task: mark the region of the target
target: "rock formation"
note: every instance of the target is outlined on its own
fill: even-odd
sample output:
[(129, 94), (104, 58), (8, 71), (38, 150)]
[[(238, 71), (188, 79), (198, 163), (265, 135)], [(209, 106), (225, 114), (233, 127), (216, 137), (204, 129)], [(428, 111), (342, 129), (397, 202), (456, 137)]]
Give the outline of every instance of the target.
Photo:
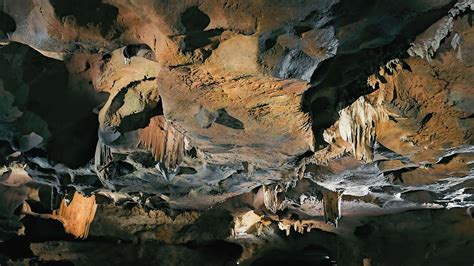
[(268, 0), (151, 1), (111, 0), (0, 0), (0, 264), (72, 263), (76, 265), (114, 264), (203, 265), (280, 265), (472, 265), (474, 245), (474, 119), (474, 2), (470, 0), (449, 1), (323, 0), (282, 1)]

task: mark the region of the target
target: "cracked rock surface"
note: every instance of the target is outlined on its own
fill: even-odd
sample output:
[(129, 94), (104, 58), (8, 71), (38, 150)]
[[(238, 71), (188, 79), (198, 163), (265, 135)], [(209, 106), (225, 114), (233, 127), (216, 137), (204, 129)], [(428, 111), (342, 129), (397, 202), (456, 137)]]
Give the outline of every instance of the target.
[(300, 1), (240, 0), (179, 1), (83, 0), (0, 0), (0, 265), (67, 263), (77, 265), (236, 265), (472, 265), (474, 245), (474, 49), (474, 1), (304, 0)]

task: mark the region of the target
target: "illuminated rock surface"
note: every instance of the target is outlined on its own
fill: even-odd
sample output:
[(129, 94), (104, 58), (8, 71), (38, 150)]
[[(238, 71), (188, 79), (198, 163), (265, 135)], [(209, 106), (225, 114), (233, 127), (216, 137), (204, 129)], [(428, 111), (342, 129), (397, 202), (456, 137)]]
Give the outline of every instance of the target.
[(474, 245), (474, 49), (474, 1), (305, 0), (301, 1), (247, 0), (233, 1), (21, 0), (0, 0), (0, 264), (71, 263), (78, 265), (236, 265), (392, 265), (472, 265)]

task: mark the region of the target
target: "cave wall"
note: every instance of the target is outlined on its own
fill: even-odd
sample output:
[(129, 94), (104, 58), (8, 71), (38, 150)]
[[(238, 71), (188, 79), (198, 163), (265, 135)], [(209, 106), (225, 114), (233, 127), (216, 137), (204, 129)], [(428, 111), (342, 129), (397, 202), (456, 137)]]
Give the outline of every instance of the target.
[(473, 166), (474, 2), (470, 1), (342, 1), (326, 0), (281, 1), (152, 1), (98, 0), (76, 1), (44, 0), (0, 0), (0, 263), (68, 262), (79, 265), (128, 263), (173, 265), (238, 263), (260, 265), (284, 263), (331, 265), (336, 262), (342, 265), (471, 265), (472, 236)]

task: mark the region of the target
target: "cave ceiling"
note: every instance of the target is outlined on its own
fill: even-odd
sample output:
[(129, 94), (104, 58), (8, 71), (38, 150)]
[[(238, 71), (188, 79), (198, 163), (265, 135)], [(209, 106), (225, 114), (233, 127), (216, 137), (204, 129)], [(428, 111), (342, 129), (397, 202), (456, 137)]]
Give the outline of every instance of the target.
[[(238, 263), (260, 265), (295, 264), (310, 265), (421, 265), (471, 265), (474, 246), (474, 49), (474, 1), (303, 0), (299, 1), (261, 0), (157, 1), (147, 0), (0, 0), (0, 264), (61, 262), (82, 265), (108, 264), (227, 265)], [(402, 249), (409, 238), (413, 250)]]

